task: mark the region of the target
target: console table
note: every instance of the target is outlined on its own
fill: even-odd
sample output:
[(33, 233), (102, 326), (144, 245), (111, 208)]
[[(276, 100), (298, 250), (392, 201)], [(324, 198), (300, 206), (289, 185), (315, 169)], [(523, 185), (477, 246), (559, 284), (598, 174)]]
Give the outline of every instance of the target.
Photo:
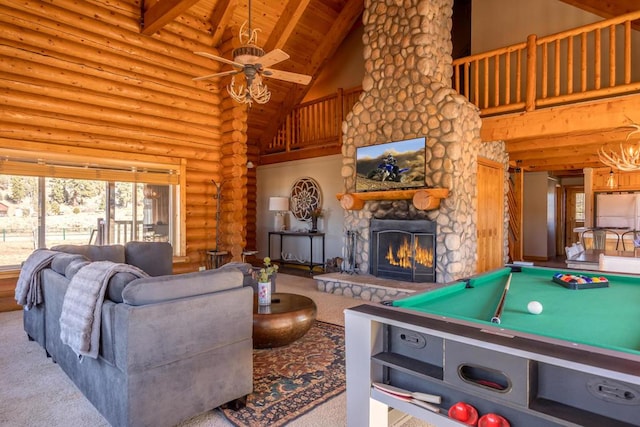
[[(283, 264), (306, 265), (309, 267), (310, 272), (312, 272), (315, 266), (319, 266), (323, 269), (324, 263), (323, 263), (325, 256), (325, 234), (318, 232), (314, 233), (308, 232), (280, 231), (270, 231), (268, 234), (269, 257), (273, 262), (277, 262)], [(280, 255), (283, 251), (283, 237), (304, 238), (304, 237), (308, 238), (310, 253), (308, 262), (304, 262), (290, 259), (283, 259), (282, 257), (274, 258), (271, 255), (271, 244), (272, 236), (280, 236)], [(314, 262), (313, 257), (313, 242), (314, 238), (318, 238), (321, 240), (322, 252), (321, 262)]]

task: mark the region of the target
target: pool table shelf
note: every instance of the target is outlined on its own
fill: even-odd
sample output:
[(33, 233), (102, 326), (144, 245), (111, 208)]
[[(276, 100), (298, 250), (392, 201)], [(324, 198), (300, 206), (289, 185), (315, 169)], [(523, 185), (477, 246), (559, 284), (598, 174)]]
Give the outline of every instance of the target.
[(428, 379), (432, 379), (443, 380), (443, 368), (417, 360), (409, 358), (400, 354), (389, 352), (381, 352), (371, 357), (373, 361), (383, 366), (403, 371), (412, 375)]

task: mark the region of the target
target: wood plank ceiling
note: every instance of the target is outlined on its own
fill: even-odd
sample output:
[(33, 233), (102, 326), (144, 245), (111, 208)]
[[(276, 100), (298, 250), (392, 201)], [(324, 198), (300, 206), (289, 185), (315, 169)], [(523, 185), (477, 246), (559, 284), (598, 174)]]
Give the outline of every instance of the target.
[[(275, 65), (274, 69), (310, 75), (315, 79), (360, 17), (364, 9), (364, 0), (253, 0), (251, 6), (251, 27), (259, 30), (257, 44), (267, 52), (277, 48), (283, 50), (290, 55), (290, 59)], [(151, 35), (173, 20), (180, 20), (193, 18), (209, 24), (213, 42), (211, 53), (223, 55), (216, 50), (225, 37), (238, 37), (239, 28), (248, 18), (248, 0), (145, 0), (142, 9), (144, 13), (142, 33)], [(271, 93), (271, 100), (265, 104), (253, 104), (249, 111), (247, 136), (249, 145), (255, 147), (271, 140), (287, 114), (300, 102), (313, 83), (305, 86), (274, 79), (264, 79)], [(231, 66), (211, 60), (211, 72), (231, 70)], [(228, 84), (229, 77), (223, 77), (222, 85)]]
[[(290, 59), (273, 67), (277, 69), (311, 75), (315, 79), (362, 14), (365, 0), (252, 0), (252, 27), (260, 29), (258, 44), (267, 52), (278, 47), (290, 55)], [(577, 122), (570, 127), (556, 128), (554, 133), (549, 132), (545, 120), (552, 120), (557, 110), (540, 117), (539, 126), (532, 126), (528, 118), (522, 123), (533, 131), (527, 135), (509, 138), (508, 134), (489, 129), (486, 138), (498, 135), (507, 141), (507, 148), (513, 161), (526, 170), (550, 171), (559, 175), (582, 173), (582, 168), (603, 166), (597, 160), (597, 147), (608, 140), (618, 140), (626, 135), (619, 122), (597, 126), (590, 125), (587, 117), (582, 128)], [(143, 0), (141, 21), (143, 34), (152, 35), (168, 23), (194, 19), (207, 24), (212, 37), (212, 53), (218, 54), (217, 49), (225, 37), (237, 37), (239, 28), (248, 17), (248, 0)], [(249, 111), (248, 130), (249, 151), (258, 154), (257, 147), (273, 138), (281, 122), (291, 109), (302, 100), (311, 85), (303, 86), (269, 78), (266, 83), (271, 91), (271, 100), (266, 104), (254, 104)], [(638, 9), (638, 0), (558, 0), (605, 18), (616, 16)], [(211, 72), (228, 70), (230, 66), (211, 61)], [(500, 118), (486, 120), (499, 130)], [(626, 107), (631, 108), (639, 104), (636, 96)], [(611, 109), (610, 105), (604, 105), (603, 109)], [(572, 115), (578, 117), (582, 111)]]

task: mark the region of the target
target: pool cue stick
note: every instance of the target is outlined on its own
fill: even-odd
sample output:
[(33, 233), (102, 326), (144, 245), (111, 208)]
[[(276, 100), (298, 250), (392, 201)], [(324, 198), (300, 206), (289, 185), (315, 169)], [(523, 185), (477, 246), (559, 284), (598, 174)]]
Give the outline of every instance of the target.
[(511, 282), (512, 275), (510, 272), (500, 300), (493, 317), (492, 317), (490, 322), (500, 324), (501, 322), (501, 316), (503, 311), (506, 298)]

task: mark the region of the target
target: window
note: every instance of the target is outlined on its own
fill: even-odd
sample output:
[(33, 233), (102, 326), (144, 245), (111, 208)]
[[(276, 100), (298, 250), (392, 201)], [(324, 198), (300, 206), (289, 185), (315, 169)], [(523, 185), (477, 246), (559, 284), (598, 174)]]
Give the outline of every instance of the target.
[(126, 167), (107, 159), (90, 165), (52, 159), (29, 159), (29, 152), (0, 161), (0, 268), (14, 268), (20, 265), (34, 249), (64, 244), (123, 244), (129, 241), (167, 241), (172, 243), (175, 254), (179, 255), (181, 250), (180, 211), (180, 186), (179, 177), (184, 177), (182, 162), (168, 161), (166, 165), (154, 164), (152, 169), (144, 162)]
[(585, 220), (585, 196), (584, 192), (577, 192), (579, 193), (575, 193), (575, 205), (576, 209), (575, 214), (576, 222), (584, 222)]

